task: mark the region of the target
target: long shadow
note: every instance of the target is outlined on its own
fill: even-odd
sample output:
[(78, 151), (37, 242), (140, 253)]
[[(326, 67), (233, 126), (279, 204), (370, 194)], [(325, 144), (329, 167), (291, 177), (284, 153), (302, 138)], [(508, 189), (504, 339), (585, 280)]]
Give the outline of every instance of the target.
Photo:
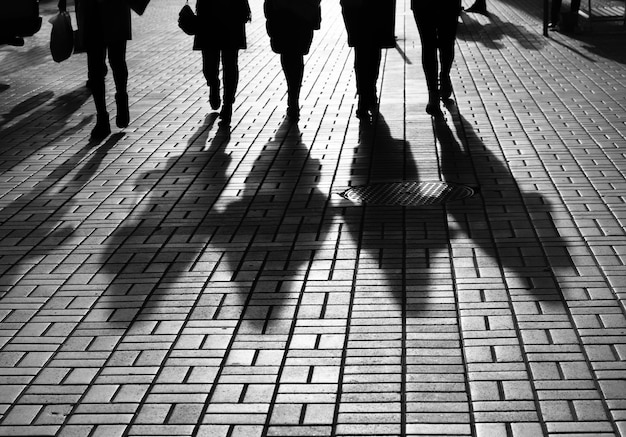
[[(326, 216), (328, 196), (322, 193), (317, 186), (321, 170), (319, 161), (311, 157), (308, 147), (303, 143), (298, 125), (284, 120), (271, 140), (263, 147), (263, 151), (254, 163), (235, 201), (230, 202), (223, 208), (210, 211), (203, 223), (203, 234), (212, 236), (209, 246), (223, 254), (222, 267), (214, 276), (210, 286), (234, 286), (237, 297), (236, 307), (224, 307), (226, 312), (231, 311), (230, 318), (241, 310), (246, 332), (271, 333), (275, 327), (280, 330), (281, 319), (291, 319), (298, 309), (294, 298), (304, 286), (317, 253), (324, 243), (330, 222)], [(288, 305), (283, 301), (289, 297)]]
[[(43, 92), (24, 101), (2, 116), (0, 123), (0, 152), (4, 158), (0, 163), (0, 171), (6, 171), (40, 149), (55, 141), (59, 136), (69, 136), (83, 128), (91, 122), (92, 115), (84, 117), (77, 125), (67, 126), (72, 115), (81, 108), (90, 95), (88, 90), (81, 87), (52, 99), (52, 92)], [(2, 128), (13, 120), (33, 110), (35, 110), (16, 123)], [(8, 154), (4, 152), (9, 150), (18, 152)]]
[[(578, 41), (583, 44), (582, 49), (594, 55), (618, 62), (622, 64), (626, 64), (626, 50), (623, 49), (626, 45), (626, 30), (624, 25), (613, 23), (593, 23), (593, 30), (587, 30), (582, 33), (578, 33), (565, 34), (568, 38)], [(553, 40), (588, 59), (585, 55), (565, 43), (561, 42), (557, 39)]]
[(3, 58), (0, 68), (0, 74), (5, 75), (16, 73), (24, 69), (24, 68), (44, 64), (50, 60), (50, 48), (44, 45), (39, 45), (26, 49), (19, 47), (14, 47), (10, 46), (0, 47), (0, 54), (7, 53)]
[[(359, 206), (351, 206), (343, 209), (343, 219), (358, 249), (358, 273), (355, 277), (355, 295), (360, 299), (370, 299), (376, 302), (380, 321), (384, 322), (388, 316), (392, 324), (402, 316), (416, 316), (428, 310), (427, 293), (438, 286), (434, 281), (439, 275), (433, 272), (439, 267), (438, 253), (447, 246), (444, 209), (438, 206), (416, 208), (391, 205), (365, 203)], [(373, 184), (403, 181), (417, 181), (419, 177), (416, 163), (410, 143), (393, 137), (389, 126), (381, 113), (373, 125), (361, 124), (359, 143), (351, 172), (358, 184)]]
[(562, 297), (555, 276), (556, 270), (565, 269), (570, 272), (574, 271), (572, 261), (567, 250), (567, 244), (560, 235), (551, 214), (553, 209), (548, 199), (537, 192), (528, 192), (520, 189), (509, 168), (484, 145), (469, 123), (452, 105), (447, 105), (454, 119), (454, 133), (444, 118), (435, 122), (435, 132), (440, 145), (442, 177), (449, 182), (458, 181), (459, 175), (467, 175), (472, 171), (479, 185), (481, 203), (474, 199), (460, 203), (449, 203), (446, 210), (452, 217), (459, 233), (472, 241), (477, 248), (468, 259), (473, 259), (471, 268), (480, 275), (500, 277), (502, 273), (511, 292), (531, 295), (547, 303), (561, 301)]
[(513, 23), (503, 21), (499, 16), (492, 12), (488, 14), (489, 22), (484, 25), (471, 14), (464, 13), (462, 16), (464, 25), (459, 25), (457, 33), (457, 38), (467, 41), (477, 41), (487, 48), (500, 50), (506, 46), (506, 37), (510, 37), (518, 41), (519, 44), (526, 49), (533, 50), (540, 50), (546, 43), (545, 38), (538, 32), (529, 32), (524, 26), (519, 26)]
[[(296, 125), (284, 121), (254, 163), (243, 185), (230, 178), (231, 153), (228, 149), (230, 134), (227, 127), (220, 127), (206, 149), (205, 144), (212, 130), (216, 115), (211, 113), (198, 133), (190, 141), (183, 155), (172, 157), (162, 170), (143, 175), (137, 182), (148, 186), (149, 194), (107, 239), (102, 272), (106, 274), (108, 286), (98, 304), (100, 308), (111, 310), (107, 321), (125, 328), (149, 315), (167, 317), (174, 310), (168, 306), (169, 297), (175, 296), (179, 306), (194, 307), (193, 317), (208, 320), (245, 320), (247, 329), (266, 333), (284, 314), (283, 301), (298, 284), (302, 284), (317, 250), (323, 243), (326, 231), (324, 217), (327, 198), (315, 185), (320, 173), (319, 162), (311, 157)], [(229, 192), (236, 193), (236, 199), (222, 198), (223, 191), (232, 185)], [(182, 303), (186, 287), (193, 291), (186, 306)], [(193, 306), (199, 286), (202, 300)]]
[(26, 113), (44, 104), (54, 97), (54, 91), (47, 90), (36, 94), (26, 99), (15, 106), (7, 113), (2, 114), (2, 119), (0, 119), (0, 126), (1, 126)]
[[(0, 272), (0, 276), (7, 274), (20, 272), (29, 259), (55, 250), (57, 246), (73, 235), (80, 218), (71, 214), (80, 201), (75, 196), (91, 181), (106, 154), (125, 136), (122, 132), (111, 136), (103, 143), (91, 141), (71, 158), (59, 165), (48, 175), (33, 186), (30, 190), (3, 207), (0, 213), (0, 253), (16, 254), (16, 258), (12, 265), (2, 264), (8, 270)], [(75, 176), (69, 176), (78, 168)], [(83, 162), (90, 153), (91, 156)]]
[[(221, 128), (214, 132), (217, 114), (211, 113), (205, 119), (203, 124), (189, 140), (182, 154), (173, 155), (162, 168), (160, 166), (137, 177), (135, 182), (136, 206), (104, 240), (105, 248), (102, 254), (102, 267), (99, 273), (104, 274), (106, 287), (98, 304), (99, 308), (110, 314), (103, 320), (123, 328), (130, 326), (140, 312), (168, 314), (167, 302), (162, 297), (179, 286), (178, 281), (185, 272), (196, 273), (198, 265), (202, 265), (202, 251), (206, 245), (205, 236), (198, 233), (203, 217), (216, 201), (227, 181), (226, 167), (221, 160), (230, 139), (230, 130)], [(210, 148), (206, 147), (211, 134)]]

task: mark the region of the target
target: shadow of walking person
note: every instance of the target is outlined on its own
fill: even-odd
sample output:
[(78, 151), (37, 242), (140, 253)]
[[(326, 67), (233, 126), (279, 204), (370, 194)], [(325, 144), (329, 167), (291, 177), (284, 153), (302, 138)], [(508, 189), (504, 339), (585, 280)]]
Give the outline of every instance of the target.
[(566, 248), (566, 242), (562, 239), (552, 218), (553, 209), (549, 201), (538, 192), (529, 192), (521, 189), (508, 167), (485, 146), (466, 119), (451, 105), (447, 105), (454, 121), (454, 132), (445, 119), (435, 121), (435, 133), (440, 146), (442, 176), (445, 181), (467, 183), (471, 180), (480, 187), (480, 203), (472, 199), (465, 202), (448, 204), (446, 209), (451, 218), (451, 226), (460, 239), (465, 238), (472, 241), (473, 249), (456, 253), (453, 258), (458, 274), (487, 282), (502, 277), (510, 294), (539, 300), (547, 305), (562, 301), (562, 296), (555, 277), (555, 269), (572, 269), (572, 263)]
[[(454, 311), (454, 295), (453, 278), (449, 271), (450, 261), (446, 250), (449, 244), (445, 211), (440, 204), (416, 205), (395, 201), (396, 197), (404, 199), (405, 186), (418, 181), (419, 176), (414, 147), (406, 140), (392, 137), (392, 129), (380, 113), (374, 125), (362, 127), (352, 171), (358, 184), (365, 184), (375, 192), (380, 187), (384, 188), (380, 199), (372, 198), (343, 209), (343, 220), (353, 241), (355, 256), (355, 271), (352, 281), (352, 300), (347, 343), (352, 348), (347, 365), (365, 369), (363, 373), (352, 371), (345, 374), (342, 383), (341, 402), (385, 403), (387, 413), (405, 415), (408, 399), (425, 396), (436, 399), (434, 386), (443, 387), (441, 379), (425, 393), (419, 393), (419, 381), (426, 376), (413, 374), (415, 368), (448, 364), (457, 358), (451, 356), (455, 350), (454, 331), (451, 315)], [(392, 380), (387, 373), (393, 367), (398, 369), (399, 376)], [(435, 352), (428, 345), (436, 343), (439, 350)], [(370, 430), (362, 427), (361, 434), (368, 434)]]
[[(69, 136), (86, 126), (93, 119), (92, 115), (84, 117), (75, 126), (69, 126), (69, 122), (72, 116), (85, 102), (89, 96), (88, 89), (78, 88), (53, 99), (53, 92), (43, 92), (32, 97), (17, 105), (10, 111), (2, 115), (0, 123), (0, 152), (3, 158), (0, 162), (0, 171), (6, 171), (40, 149), (54, 142), (60, 137)], [(11, 145), (12, 153), (8, 155), (6, 145)], [(26, 113), (33, 111), (22, 119), (18, 118)], [(89, 144), (100, 144), (91, 140)], [(10, 124), (13, 120), (17, 120), (14, 124)]]
[(2, 285), (12, 280), (13, 275), (32, 267), (30, 260), (53, 252), (70, 240), (85, 218), (85, 214), (80, 209), (79, 194), (92, 180), (106, 154), (124, 137), (123, 132), (110, 137), (105, 143), (91, 141), (77, 153), (57, 167), (44, 178), (36, 183), (31, 190), (23, 194), (1, 209), (0, 216), (0, 226), (2, 230), (0, 242), (0, 253), (12, 252), (17, 258), (8, 271), (2, 272)]
[[(445, 261), (437, 254), (448, 246), (445, 210), (439, 205), (421, 205), (419, 209), (395, 200), (403, 198), (404, 185), (400, 184), (389, 192), (385, 191), (380, 199), (365, 200), (360, 206), (345, 208), (344, 219), (359, 251), (358, 271), (365, 274), (356, 276), (356, 292), (365, 294), (378, 302), (376, 308), (380, 315), (380, 324), (396, 323), (404, 317), (436, 317), (437, 311), (430, 312), (426, 294), (437, 293), (437, 289), (445, 284), (444, 275), (439, 274), (441, 263)], [(390, 128), (381, 114), (373, 126), (362, 125), (357, 154), (352, 169), (357, 182), (367, 184), (375, 189), (390, 183), (418, 181), (419, 176), (412, 148), (409, 142), (392, 137)], [(383, 271), (384, 281), (372, 286), (368, 271)], [(385, 319), (383, 307), (387, 309), (390, 320)]]
[(508, 45), (508, 38), (514, 39), (523, 48), (529, 50), (539, 50), (546, 45), (545, 38), (540, 34), (536, 32), (530, 32), (524, 27), (514, 23), (503, 21), (497, 14), (490, 12), (488, 16), (489, 22), (483, 25), (482, 20), (478, 20), (472, 16), (467, 14), (461, 14), (464, 25), (459, 26), (457, 34), (457, 38), (467, 41), (475, 41), (481, 43), (485, 48), (489, 49), (502, 50)]
[(208, 245), (223, 254), (222, 263), (212, 277), (208, 288), (224, 294), (216, 318), (239, 320), (242, 324), (238, 332), (267, 334), (275, 332), (285, 333), (299, 308), (298, 304), (308, 280), (329, 279), (318, 277), (322, 272), (312, 270), (318, 251), (323, 247), (329, 224), (326, 215), (328, 197), (317, 188), (321, 170), (319, 161), (311, 157), (308, 147), (303, 143), (298, 126), (286, 118), (253, 164), (243, 186), (237, 195), (238, 199), (228, 203), (225, 207), (211, 211), (203, 223), (203, 234), (212, 236)]
[(184, 319), (197, 298), (198, 290), (202, 288), (212, 268), (211, 263), (203, 252), (208, 236), (200, 232), (202, 220), (217, 200), (227, 182), (227, 170), (230, 157), (224, 153), (230, 139), (229, 127), (221, 127), (216, 131), (212, 131), (218, 114), (210, 113), (188, 142), (183, 154), (173, 155), (162, 168), (157, 164), (154, 170), (146, 172), (136, 179), (138, 198), (136, 205), (106, 239), (101, 271), (106, 288), (96, 307), (101, 311), (100, 320), (127, 329), (135, 320), (171, 320)]

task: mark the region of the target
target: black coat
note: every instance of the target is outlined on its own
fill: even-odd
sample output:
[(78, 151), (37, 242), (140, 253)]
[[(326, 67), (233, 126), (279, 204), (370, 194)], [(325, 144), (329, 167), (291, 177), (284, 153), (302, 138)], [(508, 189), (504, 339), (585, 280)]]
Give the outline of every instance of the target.
[(346, 29), (348, 36), (348, 43), (351, 47), (364, 45), (385, 48), (390, 48), (395, 46), (395, 0), (341, 0), (342, 12)]
[(308, 53), (312, 42), (314, 30), (319, 29), (321, 22), (321, 15), (320, 0), (265, 0), (264, 11), (266, 18), (266, 28), (270, 39), (272, 50), (277, 53), (292, 53), (304, 55)]
[(250, 20), (251, 13), (248, 0), (197, 0), (196, 7), (196, 12), (198, 17), (199, 27), (198, 31), (194, 39), (194, 44), (193, 48), (197, 50), (214, 48), (215, 49), (246, 49), (246, 44), (245, 23)]
[[(76, 14), (79, 40), (87, 47), (93, 44), (109, 43), (129, 40), (132, 38), (131, 21), (131, 10), (129, 4), (124, 0), (75, 0)], [(59, 3), (59, 8), (65, 10), (66, 0), (61, 0)]]

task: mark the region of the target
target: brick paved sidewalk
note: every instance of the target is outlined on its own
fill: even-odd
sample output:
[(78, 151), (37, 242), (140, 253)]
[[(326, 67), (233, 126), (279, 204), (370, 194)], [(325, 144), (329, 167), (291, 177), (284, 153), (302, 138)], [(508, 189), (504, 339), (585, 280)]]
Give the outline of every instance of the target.
[[(261, 0), (252, 0), (253, 21), (248, 27), (248, 49), (240, 56), (241, 80), (231, 129), (220, 128), (209, 106), (198, 53), (191, 51), (191, 39), (177, 29), (176, 18), (183, 1), (153, 0), (144, 17), (134, 17), (135, 38), (129, 46), (131, 125), (100, 143), (88, 141), (95, 108), (85, 90), (86, 66), (84, 54), (57, 65), (48, 55), (49, 7), (43, 30), (20, 48), (0, 47), (0, 435), (84, 437), (157, 436), (253, 437), (258, 436), (626, 436), (626, 205), (626, 72), (625, 33), (597, 25), (583, 35), (541, 34), (541, 3), (527, 1), (489, 0), (490, 16), (462, 14), (453, 77), (456, 104), (447, 108), (445, 121), (436, 123), (424, 112), (427, 96), (420, 61), (420, 43), (407, 0), (397, 0), (397, 48), (384, 52), (380, 81), (381, 116), (373, 126), (358, 125), (351, 52), (347, 45), (337, 0), (323, 0), (323, 23), (307, 59), (300, 123), (287, 124), (285, 86), (277, 56), (269, 52)], [(462, 184), (475, 190), (473, 197), (431, 205), (403, 206), (354, 203), (340, 196), (348, 187), (403, 182)]]

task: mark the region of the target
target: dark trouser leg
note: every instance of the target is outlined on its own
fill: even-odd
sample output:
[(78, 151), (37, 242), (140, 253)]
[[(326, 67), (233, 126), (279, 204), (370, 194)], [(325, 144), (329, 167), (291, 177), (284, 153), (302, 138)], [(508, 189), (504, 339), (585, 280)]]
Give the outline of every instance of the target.
[(105, 84), (106, 66), (105, 62), (106, 58), (106, 48), (104, 44), (92, 44), (87, 51), (88, 73), (88, 77), (93, 98), (97, 113), (99, 116), (103, 116), (107, 114), (105, 96)]
[(437, 16), (437, 12), (436, 5), (421, 2), (419, 7), (417, 7), (413, 10), (422, 45), (422, 62), (429, 96), (426, 108), (426, 112), (434, 116), (440, 116), (442, 113), (439, 102), (440, 95), (438, 88), (438, 57)]
[(127, 41), (118, 41), (120, 42), (108, 43), (108, 53), (109, 63), (111, 67), (116, 88), (116, 92), (121, 93), (127, 93), (128, 71), (126, 60), (126, 51)]
[(414, 15), (420, 37), (422, 48), (422, 62), (429, 94), (433, 93), (438, 94), (437, 86), (438, 82), (438, 76), (437, 37), (437, 29), (434, 20), (434, 13), (427, 7), (414, 10)]
[(360, 99), (366, 106), (375, 105), (377, 98), (377, 90), (376, 86), (378, 78), (381, 58), (381, 49), (373, 45), (355, 46), (355, 72), (357, 88), (357, 93)]
[(111, 133), (109, 121), (109, 117), (106, 106), (105, 94), (106, 56), (106, 47), (102, 44), (92, 44), (88, 49), (87, 53), (88, 71), (88, 77), (97, 115), (97, 121), (95, 126), (91, 132), (91, 139), (97, 141), (102, 140)]
[(224, 80), (224, 104), (220, 113), (220, 116), (224, 122), (230, 121), (232, 116), (232, 107), (234, 102), (239, 79), (238, 60), (238, 49), (222, 50), (223, 82)]
[(551, 7), (551, 24), (554, 25), (558, 24), (560, 20), (560, 14), (562, 2), (562, 0), (552, 0)]
[(218, 109), (221, 103), (220, 94), (219, 70), (220, 52), (218, 49), (203, 49), (202, 51), (203, 73), (208, 85), (210, 89), (210, 95), (209, 99), (212, 109)]
[(223, 79), (224, 83), (224, 103), (230, 105), (234, 102), (239, 80), (238, 55), (238, 50), (235, 49), (222, 50)]
[(376, 112), (377, 96), (377, 88), (376, 88), (379, 72), (381, 56), (381, 49), (373, 44), (355, 46), (355, 73), (357, 86), (358, 104), (356, 114), (359, 119), (367, 118)]
[(460, 2), (457, 10), (453, 9), (440, 9), (441, 19), (438, 29), (438, 42), (440, 62), (440, 91), (441, 97), (445, 99), (449, 98), (452, 92), (452, 86), (450, 78), (450, 73), (455, 54), (455, 45), (458, 22), (458, 12), (460, 9)]
[(209, 87), (214, 86), (219, 83), (219, 79), (218, 75), (219, 71), (219, 65), (220, 55), (219, 50), (215, 49), (202, 49), (203, 73)]
[(304, 66), (304, 62), (303, 55), (296, 53), (285, 53), (281, 55), (281, 62), (287, 83), (288, 93), (288, 109), (295, 117), (299, 111), (299, 96), (303, 78)]
[(127, 89), (128, 75), (128, 69), (126, 61), (126, 53), (127, 41), (119, 41), (108, 44), (108, 51), (109, 63), (111, 67), (116, 88), (116, 92), (115, 97), (117, 106), (116, 123), (118, 127), (123, 128), (128, 126), (129, 122), (129, 109)]

